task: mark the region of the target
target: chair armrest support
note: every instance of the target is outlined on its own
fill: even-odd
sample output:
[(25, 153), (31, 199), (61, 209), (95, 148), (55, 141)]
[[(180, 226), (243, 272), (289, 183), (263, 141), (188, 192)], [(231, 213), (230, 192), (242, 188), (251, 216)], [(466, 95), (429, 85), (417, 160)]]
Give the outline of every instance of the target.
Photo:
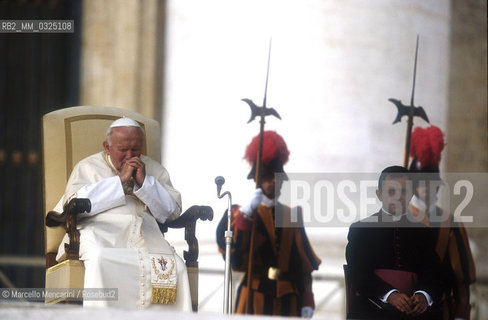
[(185, 228), (185, 239), (188, 245), (188, 251), (183, 252), (187, 267), (194, 267), (198, 266), (198, 259), (199, 251), (197, 238), (195, 237), (196, 221), (199, 219), (212, 221), (213, 217), (213, 211), (211, 207), (207, 206), (200, 206), (194, 205), (188, 209), (179, 217), (177, 219), (160, 224), (160, 228), (163, 233), (167, 232), (169, 228)]
[(90, 212), (91, 208), (91, 203), (89, 199), (79, 198), (73, 198), (63, 208), (63, 213), (59, 213), (55, 211), (50, 211), (46, 216), (46, 226), (51, 227), (56, 227), (62, 225), (66, 227), (69, 239), (69, 243), (65, 245), (65, 250), (68, 260), (79, 260), (79, 253), (80, 237), (79, 232), (77, 229), (77, 214), (85, 212)]

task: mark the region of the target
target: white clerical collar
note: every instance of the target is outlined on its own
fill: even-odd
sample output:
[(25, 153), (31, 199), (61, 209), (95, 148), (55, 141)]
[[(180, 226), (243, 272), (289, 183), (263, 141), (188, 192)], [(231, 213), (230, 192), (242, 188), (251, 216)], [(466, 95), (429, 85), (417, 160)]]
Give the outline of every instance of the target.
[(267, 196), (263, 194), (262, 201), (261, 200), (261, 205), (263, 205), (269, 207), (273, 207), (275, 203), (275, 200), (273, 199), (268, 198)]
[(428, 209), (427, 206), (425, 202), (420, 198), (418, 196), (414, 195), (409, 203), (413, 206), (417, 208), (421, 211), (429, 213), (435, 212), (436, 208), (436, 204), (435, 203), (430, 205)]
[(393, 214), (389, 212), (383, 208), (381, 209), (383, 213), (391, 217), (393, 222), (397, 222), (401, 220), (402, 216), (403, 216), (407, 213), (404, 213), (399, 215)]
[(110, 156), (105, 152), (103, 152), (104, 158), (106, 162), (108, 165), (117, 176), (119, 172), (115, 167), (112, 161)]

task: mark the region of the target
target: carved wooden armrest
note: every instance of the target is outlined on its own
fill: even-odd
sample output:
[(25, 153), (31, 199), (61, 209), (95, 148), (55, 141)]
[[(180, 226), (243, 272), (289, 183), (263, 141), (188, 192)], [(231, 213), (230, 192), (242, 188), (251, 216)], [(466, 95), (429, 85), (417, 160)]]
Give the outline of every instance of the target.
[(59, 213), (55, 211), (48, 212), (46, 219), (46, 226), (53, 227), (64, 225), (69, 238), (69, 243), (65, 244), (65, 250), (68, 260), (79, 260), (79, 254), (80, 236), (77, 227), (77, 217), (78, 213), (91, 212), (91, 203), (89, 199), (79, 198), (73, 198), (63, 208), (63, 213)]
[(212, 221), (213, 217), (213, 211), (211, 207), (207, 206), (199, 206), (195, 205), (186, 210), (183, 214), (173, 221), (165, 222), (164, 224), (160, 224), (160, 228), (163, 233), (167, 232), (168, 228), (185, 228), (185, 239), (188, 245), (188, 251), (183, 251), (184, 258), (188, 267), (198, 267), (198, 256), (199, 254), (198, 241), (195, 235), (196, 221), (199, 219)]

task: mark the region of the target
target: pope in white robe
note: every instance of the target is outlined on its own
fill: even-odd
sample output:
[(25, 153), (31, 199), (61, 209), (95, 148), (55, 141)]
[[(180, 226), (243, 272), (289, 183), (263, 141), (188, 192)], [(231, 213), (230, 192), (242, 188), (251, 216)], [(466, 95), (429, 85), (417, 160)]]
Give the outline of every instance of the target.
[[(65, 193), (54, 210), (58, 212), (63, 212), (63, 205), (73, 198), (88, 198), (91, 202), (91, 212), (79, 215), (78, 226), (80, 233), (80, 258), (85, 264), (84, 288), (117, 288), (117, 300), (104, 299), (98, 300), (84, 299), (83, 306), (108, 306), (130, 308), (141, 308), (163, 306), (170, 310), (191, 311), (191, 300), (186, 266), (174, 249), (165, 239), (158, 226), (157, 221), (163, 223), (178, 217), (181, 212), (181, 197), (179, 192), (173, 188), (167, 170), (157, 162), (141, 154), (145, 134), (136, 121), (123, 117), (111, 125), (107, 134), (107, 140), (103, 143), (105, 150), (81, 160), (74, 168), (68, 181)], [(176, 298), (169, 302), (156, 298), (157, 292), (176, 292)], [(69, 241), (66, 235), (58, 249), (57, 261), (65, 260), (64, 243)]]

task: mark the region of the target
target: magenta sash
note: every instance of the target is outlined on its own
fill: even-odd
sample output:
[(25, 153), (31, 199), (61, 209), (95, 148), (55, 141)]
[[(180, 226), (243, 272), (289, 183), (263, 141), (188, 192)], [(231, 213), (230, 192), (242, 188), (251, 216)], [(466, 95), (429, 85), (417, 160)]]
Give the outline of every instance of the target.
[(376, 269), (375, 274), (384, 281), (402, 293), (404, 293), (410, 297), (414, 292), (417, 284), (418, 277), (416, 273), (405, 271), (400, 270), (384, 269)]

